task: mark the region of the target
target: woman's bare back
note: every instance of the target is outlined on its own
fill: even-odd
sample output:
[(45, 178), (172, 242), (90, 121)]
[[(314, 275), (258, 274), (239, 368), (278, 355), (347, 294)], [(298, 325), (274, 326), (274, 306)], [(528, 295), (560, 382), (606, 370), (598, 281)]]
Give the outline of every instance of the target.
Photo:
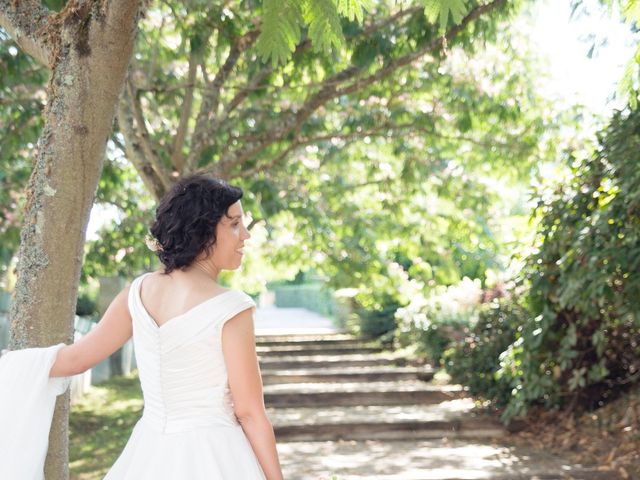
[(147, 275), (141, 285), (140, 296), (145, 309), (159, 327), (175, 318), (182, 316), (201, 304), (217, 296), (230, 291), (217, 285), (212, 279), (197, 271), (193, 270), (188, 272), (175, 271), (168, 275), (157, 271)]

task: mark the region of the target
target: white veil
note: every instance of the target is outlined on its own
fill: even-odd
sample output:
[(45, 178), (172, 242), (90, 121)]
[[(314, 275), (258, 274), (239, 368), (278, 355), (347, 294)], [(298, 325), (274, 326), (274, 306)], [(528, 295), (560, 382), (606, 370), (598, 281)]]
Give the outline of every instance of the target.
[(61, 343), (52, 346), (9, 351), (0, 356), (0, 479), (44, 480), (44, 464), (48, 447), (48, 439), (55, 405), (56, 397), (66, 391), (71, 381), (71, 377), (49, 377), (49, 373), (55, 361), (57, 353), (66, 344)]

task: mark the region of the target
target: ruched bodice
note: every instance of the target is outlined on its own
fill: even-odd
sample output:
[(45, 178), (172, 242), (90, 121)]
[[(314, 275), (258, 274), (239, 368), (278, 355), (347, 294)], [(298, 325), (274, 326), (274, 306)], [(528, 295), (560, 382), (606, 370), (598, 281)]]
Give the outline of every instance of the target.
[(233, 405), (222, 348), (222, 328), (225, 322), (241, 311), (256, 305), (246, 293), (235, 290), (228, 290), (199, 304), (159, 326), (145, 308), (140, 295), (142, 281), (149, 274), (144, 274), (133, 280), (129, 293), (129, 307), (133, 323), (133, 339), (137, 365), (144, 398), (144, 408), (142, 420), (160, 432), (167, 433), (179, 432), (202, 426), (219, 425), (238, 425), (233, 409)]

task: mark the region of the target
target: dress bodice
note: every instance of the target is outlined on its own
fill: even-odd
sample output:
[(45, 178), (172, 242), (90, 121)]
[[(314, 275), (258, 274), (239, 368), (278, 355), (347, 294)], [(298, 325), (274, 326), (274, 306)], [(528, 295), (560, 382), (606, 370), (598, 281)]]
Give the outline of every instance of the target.
[(256, 305), (249, 295), (237, 290), (228, 290), (211, 298), (158, 326), (143, 305), (140, 294), (141, 282), (148, 273), (137, 277), (132, 283), (129, 293), (128, 302), (133, 324), (133, 344), (144, 400), (143, 420), (160, 432), (169, 433), (184, 431), (203, 426), (220, 425), (238, 425), (234, 410), (222, 348), (222, 328), (225, 322), (240, 312)]

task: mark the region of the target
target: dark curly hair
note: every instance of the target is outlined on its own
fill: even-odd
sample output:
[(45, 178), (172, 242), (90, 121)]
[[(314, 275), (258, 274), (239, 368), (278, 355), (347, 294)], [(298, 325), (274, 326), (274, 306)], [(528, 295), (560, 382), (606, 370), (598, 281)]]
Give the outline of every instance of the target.
[(156, 209), (156, 218), (149, 231), (159, 244), (156, 253), (164, 266), (164, 273), (167, 274), (176, 269), (183, 269), (189, 266), (202, 251), (207, 251), (216, 242), (216, 227), (223, 215), (228, 216), (228, 208), (243, 197), (243, 192), (241, 188), (230, 185), (224, 181), (207, 175), (195, 174), (184, 178), (175, 183), (169, 192), (164, 195)]

